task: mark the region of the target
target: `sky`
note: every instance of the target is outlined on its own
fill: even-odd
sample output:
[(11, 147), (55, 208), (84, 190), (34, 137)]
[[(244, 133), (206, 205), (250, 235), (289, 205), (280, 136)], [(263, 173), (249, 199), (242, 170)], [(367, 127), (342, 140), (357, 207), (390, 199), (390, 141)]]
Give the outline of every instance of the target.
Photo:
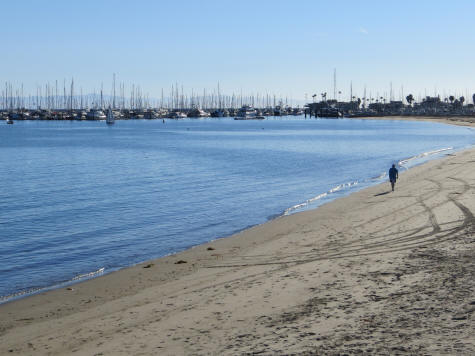
[(364, 86), (370, 95), (389, 96), (391, 84), (394, 100), (411, 93), (416, 97), (422, 95), (468, 95), (470, 99), (475, 91), (475, 47), (472, 42), (475, 35), (475, 2), (470, 0), (439, 1), (413, 0), (388, 1), (251, 0), (135, 0), (131, 1), (109, 0), (0, 0), (2, 24), (0, 67), (0, 89), (7, 81), (15, 87), (24, 86), (25, 94), (36, 94), (36, 87), (50, 83), (74, 80), (76, 89), (82, 88), (84, 93), (96, 91), (103, 85), (106, 92), (111, 90), (113, 73), (128, 89), (134, 84), (151, 97), (160, 97), (162, 88), (167, 94), (175, 82), (187, 92), (215, 91), (219, 82), (221, 93), (269, 94), (296, 99), (311, 99), (312, 95), (328, 92), (328, 99), (333, 97), (334, 70), (340, 99), (349, 99), (351, 85), (355, 96), (363, 96)]

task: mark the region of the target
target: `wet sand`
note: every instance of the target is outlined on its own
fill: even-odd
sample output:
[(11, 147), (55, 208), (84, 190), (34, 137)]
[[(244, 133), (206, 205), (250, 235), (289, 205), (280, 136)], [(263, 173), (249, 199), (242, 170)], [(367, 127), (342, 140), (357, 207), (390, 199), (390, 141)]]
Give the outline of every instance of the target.
[(233, 355), (251, 353), (268, 355), (287, 354), (475, 354), (475, 216), (475, 148), (435, 160), (401, 173), (394, 192), (390, 192), (390, 184), (386, 183), (357, 192), (313, 210), (283, 217), (223, 239), (191, 249), (182, 253), (142, 264), (71, 286), (0, 305), (0, 355), (191, 355), (200, 354)]

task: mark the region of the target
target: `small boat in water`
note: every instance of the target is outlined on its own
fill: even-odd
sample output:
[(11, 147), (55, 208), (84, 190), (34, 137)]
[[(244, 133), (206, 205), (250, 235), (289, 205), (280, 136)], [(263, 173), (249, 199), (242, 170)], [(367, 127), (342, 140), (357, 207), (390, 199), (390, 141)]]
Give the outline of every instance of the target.
[(155, 111), (151, 109), (148, 109), (143, 113), (144, 117), (144, 119), (155, 119), (159, 117)]
[(225, 117), (229, 116), (229, 112), (226, 110), (220, 109), (214, 110), (216, 111), (211, 112), (211, 117), (219, 117), (217, 118)]
[(6, 121), (7, 124), (13, 124), (14, 122), (11, 118), (7, 118)]
[(176, 119), (182, 119), (187, 118), (187, 115), (185, 113), (178, 111), (174, 111), (169, 114), (169, 118)]
[(253, 107), (248, 105), (243, 105), (239, 110), (236, 117), (233, 119), (238, 120), (261, 120), (266, 118), (263, 116), (259, 116), (257, 115), (257, 111)]
[(275, 107), (273, 111), (273, 115), (276, 116), (283, 116), (285, 115), (284, 112), (283, 108), (279, 105)]
[(115, 123), (115, 119), (114, 114), (111, 108), (109, 107), (107, 110), (106, 117), (106, 121), (107, 125), (111, 125)]
[(86, 116), (86, 120), (102, 120), (106, 119), (106, 115), (104, 114), (102, 110), (92, 109), (91, 109), (87, 112)]
[(197, 107), (195, 108), (194, 108), (190, 111), (188, 113), (187, 117), (192, 118), (199, 118), (210, 117), (210, 113), (207, 112)]
[(304, 114), (303, 110), (299, 108), (294, 108), (293, 110), (292, 108), (292, 113), (290, 113), (294, 116), (304, 115), (302, 114)]
[(79, 110), (76, 114), (76, 118), (79, 120), (85, 120), (87, 115), (87, 112), (83, 110)]

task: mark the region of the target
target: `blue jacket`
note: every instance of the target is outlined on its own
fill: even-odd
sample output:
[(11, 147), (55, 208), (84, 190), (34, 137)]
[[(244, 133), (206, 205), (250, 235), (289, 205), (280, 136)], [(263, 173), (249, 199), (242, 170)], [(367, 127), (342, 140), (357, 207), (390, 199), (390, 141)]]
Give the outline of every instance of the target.
[(397, 179), (398, 177), (398, 171), (395, 167), (391, 167), (389, 170), (389, 179), (392, 181)]

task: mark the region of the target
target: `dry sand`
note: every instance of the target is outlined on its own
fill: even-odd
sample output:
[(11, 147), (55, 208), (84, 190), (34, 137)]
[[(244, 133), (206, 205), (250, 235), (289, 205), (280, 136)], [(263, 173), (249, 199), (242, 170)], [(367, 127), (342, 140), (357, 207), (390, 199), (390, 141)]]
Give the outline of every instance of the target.
[(402, 173), (393, 194), (388, 183), (366, 189), (313, 210), (277, 219), (227, 238), (194, 248), (179, 254), (142, 264), (75, 285), (0, 305), (0, 355), (160, 355), (319, 354), (423, 354), (434, 355), (475, 354), (475, 218), (475, 148), (422, 165)]

